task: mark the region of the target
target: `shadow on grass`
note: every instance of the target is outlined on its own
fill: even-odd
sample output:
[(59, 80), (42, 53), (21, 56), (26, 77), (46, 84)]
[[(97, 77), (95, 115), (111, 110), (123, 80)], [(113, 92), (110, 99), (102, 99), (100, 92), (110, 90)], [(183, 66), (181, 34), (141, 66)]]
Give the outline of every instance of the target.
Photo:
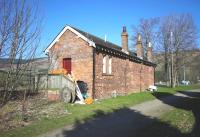
[[(168, 93), (162, 92), (155, 93), (153, 94), (156, 98), (160, 100), (164, 103), (174, 107), (177, 108), (182, 109), (187, 111), (191, 111), (193, 113), (195, 120), (195, 125), (194, 125), (192, 130), (191, 133), (185, 134), (181, 136), (194, 137), (200, 137), (200, 104), (200, 92), (184, 91), (179, 91), (177, 92), (187, 96), (178, 96)], [(163, 96), (168, 96), (165, 98), (163, 98)], [(165, 132), (166, 133), (167, 129)], [(185, 126), (187, 126), (186, 124)]]
[[(200, 129), (199, 125), (200, 123), (200, 115), (199, 102), (200, 102), (199, 98), (180, 97), (172, 94), (165, 98), (161, 98), (166, 94), (166, 95), (169, 93), (155, 93), (154, 96), (166, 104), (179, 108), (192, 111), (195, 117), (195, 124), (193, 129), (191, 133), (186, 134), (182, 133), (177, 129), (173, 127), (167, 123), (159, 121), (158, 119), (146, 116), (135, 110), (125, 107), (119, 109), (113, 110), (113, 113), (106, 113), (100, 110), (96, 110), (92, 116), (92, 117), (82, 120), (81, 121), (77, 119), (73, 129), (69, 130), (63, 130), (61, 135), (56, 135), (54, 136), (75, 137), (161, 137), (159, 136), (166, 137), (199, 137), (200, 135), (198, 130)], [(151, 123), (157, 124), (156, 128), (151, 127)], [(191, 92), (189, 96), (194, 96)], [(198, 97), (200, 93), (195, 93)], [(187, 94), (187, 91), (182, 93)], [(142, 130), (147, 129), (149, 130)]]

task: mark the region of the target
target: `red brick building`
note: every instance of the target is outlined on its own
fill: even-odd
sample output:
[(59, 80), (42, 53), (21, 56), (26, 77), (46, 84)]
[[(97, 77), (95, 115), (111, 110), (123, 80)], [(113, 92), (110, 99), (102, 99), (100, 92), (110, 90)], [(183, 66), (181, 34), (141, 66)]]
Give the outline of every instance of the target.
[(152, 60), (152, 48), (148, 46), (147, 56), (148, 54), (147, 60), (143, 59), (143, 52), (141, 40), (141, 36), (139, 35), (137, 40), (136, 49), (137, 49), (136, 53), (129, 51), (128, 46), (128, 35), (124, 26), (121, 36), (122, 42), (121, 47), (112, 43), (80, 30), (70, 26), (63, 27), (63, 29), (46, 49), (45, 52), (49, 57), (51, 63), (50, 68), (52, 70), (64, 68), (70, 73), (72, 72), (76, 79), (87, 83), (88, 89), (88, 94), (96, 98), (106, 98), (111, 96), (114, 94), (118, 94), (123, 95), (135, 92), (139, 92), (145, 89), (150, 85), (154, 85), (154, 72), (155, 64), (151, 62)]

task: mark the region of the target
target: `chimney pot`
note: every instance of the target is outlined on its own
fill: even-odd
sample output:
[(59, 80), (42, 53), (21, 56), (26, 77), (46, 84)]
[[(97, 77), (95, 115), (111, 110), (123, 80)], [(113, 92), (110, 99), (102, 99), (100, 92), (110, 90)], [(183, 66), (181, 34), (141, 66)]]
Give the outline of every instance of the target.
[(141, 35), (142, 34), (138, 33), (137, 42), (141, 42)]
[(148, 44), (148, 47), (152, 47), (152, 45), (150, 41)]
[(143, 58), (143, 53), (142, 40), (141, 35), (139, 32), (137, 38), (136, 49), (137, 57), (141, 58), (142, 60)]
[(126, 28), (127, 27), (123, 26), (123, 30), (121, 34), (122, 47), (122, 51), (126, 53), (127, 54), (129, 54), (128, 43), (128, 33), (126, 32)]
[(123, 32), (126, 32), (126, 26), (123, 26)]
[(148, 43), (147, 54), (147, 60), (151, 62), (152, 62), (153, 59), (152, 46), (151, 42)]

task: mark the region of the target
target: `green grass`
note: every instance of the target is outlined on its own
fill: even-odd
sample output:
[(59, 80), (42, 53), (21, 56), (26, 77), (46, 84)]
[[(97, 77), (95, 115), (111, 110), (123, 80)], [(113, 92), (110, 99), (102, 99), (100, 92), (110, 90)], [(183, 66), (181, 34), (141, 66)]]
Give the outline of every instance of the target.
[(178, 91), (185, 90), (198, 89), (200, 88), (200, 85), (198, 84), (194, 84), (196, 85), (184, 86), (179, 86), (174, 88), (166, 87), (158, 87), (158, 91), (161, 92), (165, 92), (174, 94), (175, 93)]
[(161, 118), (162, 122), (168, 123), (168, 124), (174, 128), (175, 128), (181, 132), (179, 133), (190, 133), (192, 131), (193, 127), (193, 126), (195, 123), (195, 118), (192, 112), (190, 111), (185, 110), (181, 109), (175, 109), (167, 113)]
[[(195, 123), (195, 118), (192, 112), (190, 111), (185, 110), (181, 109), (175, 109), (171, 111), (164, 114), (160, 119), (156, 120), (154, 120), (153, 124), (143, 129), (141, 130), (143, 131), (139, 131), (139, 135), (138, 133), (137, 136), (142, 137), (198, 137), (200, 136), (195, 136), (193, 132), (193, 128)], [(150, 127), (152, 128), (149, 128)]]
[[(149, 126), (141, 130), (143, 131), (138, 134), (139, 137), (200, 137), (200, 130), (199, 132), (200, 124), (200, 120), (199, 122), (200, 116), (200, 98), (199, 94), (194, 95), (197, 98), (194, 98), (182, 97), (179, 101), (178, 105), (168, 104), (175, 107), (170, 111), (161, 116), (159, 119), (153, 119), (153, 123)], [(192, 89), (191, 88), (191, 87), (182, 87), (186, 90)], [(181, 90), (183, 88), (179, 87), (176, 89)]]
[[(114, 110), (135, 105), (142, 102), (155, 99), (155, 96), (148, 92), (141, 92), (143, 93), (138, 93), (132, 94), (125, 96), (121, 96), (114, 98), (98, 101), (91, 105), (76, 105), (66, 104), (66, 109), (67, 111), (72, 114), (67, 114), (66, 116), (58, 118), (45, 118), (39, 121), (34, 122), (27, 126), (14, 129), (7, 131), (1, 132), (0, 135), (2, 137), (13, 137), (22, 136), (24, 137), (29, 136), (27, 137), (36, 136), (45, 133), (54, 129), (58, 128), (74, 123), (78, 120), (79, 121), (85, 121), (85, 119), (89, 119), (88, 120), (93, 118), (97, 111), (101, 111), (103, 115), (104, 114), (108, 114), (114, 112)], [(185, 86), (174, 88), (175, 89), (162, 87), (158, 88), (158, 93), (169, 93), (165, 95), (170, 95), (175, 93), (178, 90), (187, 90), (196, 88), (200, 88), (199, 84), (198, 86), (194, 85), (196, 86)]]

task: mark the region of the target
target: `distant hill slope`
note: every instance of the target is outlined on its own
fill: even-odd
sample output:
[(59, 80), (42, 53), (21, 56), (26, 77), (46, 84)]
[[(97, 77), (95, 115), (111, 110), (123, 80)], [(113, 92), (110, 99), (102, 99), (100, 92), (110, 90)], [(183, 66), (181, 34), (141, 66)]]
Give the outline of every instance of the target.
[[(44, 70), (44, 71), (46, 70), (47, 72), (49, 65), (48, 58), (46, 57), (42, 57), (44, 58), (36, 58), (32, 60), (31, 59), (31, 64), (32, 70), (37, 71)], [(8, 69), (9, 65), (9, 59), (7, 58), (0, 58), (0, 70), (6, 71)], [(20, 62), (23, 64), (27, 63), (29, 61), (27, 60), (21, 60)], [(16, 65), (19, 61), (20, 60), (16, 59), (14, 61), (14, 65)]]
[[(186, 80), (191, 80), (189, 81), (196, 83), (199, 79), (200, 81), (200, 51), (198, 50), (194, 50), (192, 51), (187, 51), (183, 52), (184, 56), (185, 57), (180, 59), (180, 60), (185, 62), (185, 68)], [(158, 82), (160, 81), (164, 81), (165, 77), (164, 66), (165, 64), (164, 59), (164, 53), (160, 53), (158, 54), (154, 54), (154, 61), (157, 65), (156, 70), (156, 81)], [(183, 80), (184, 67), (183, 66), (179, 69), (181, 70), (179, 76), (179, 81)]]

